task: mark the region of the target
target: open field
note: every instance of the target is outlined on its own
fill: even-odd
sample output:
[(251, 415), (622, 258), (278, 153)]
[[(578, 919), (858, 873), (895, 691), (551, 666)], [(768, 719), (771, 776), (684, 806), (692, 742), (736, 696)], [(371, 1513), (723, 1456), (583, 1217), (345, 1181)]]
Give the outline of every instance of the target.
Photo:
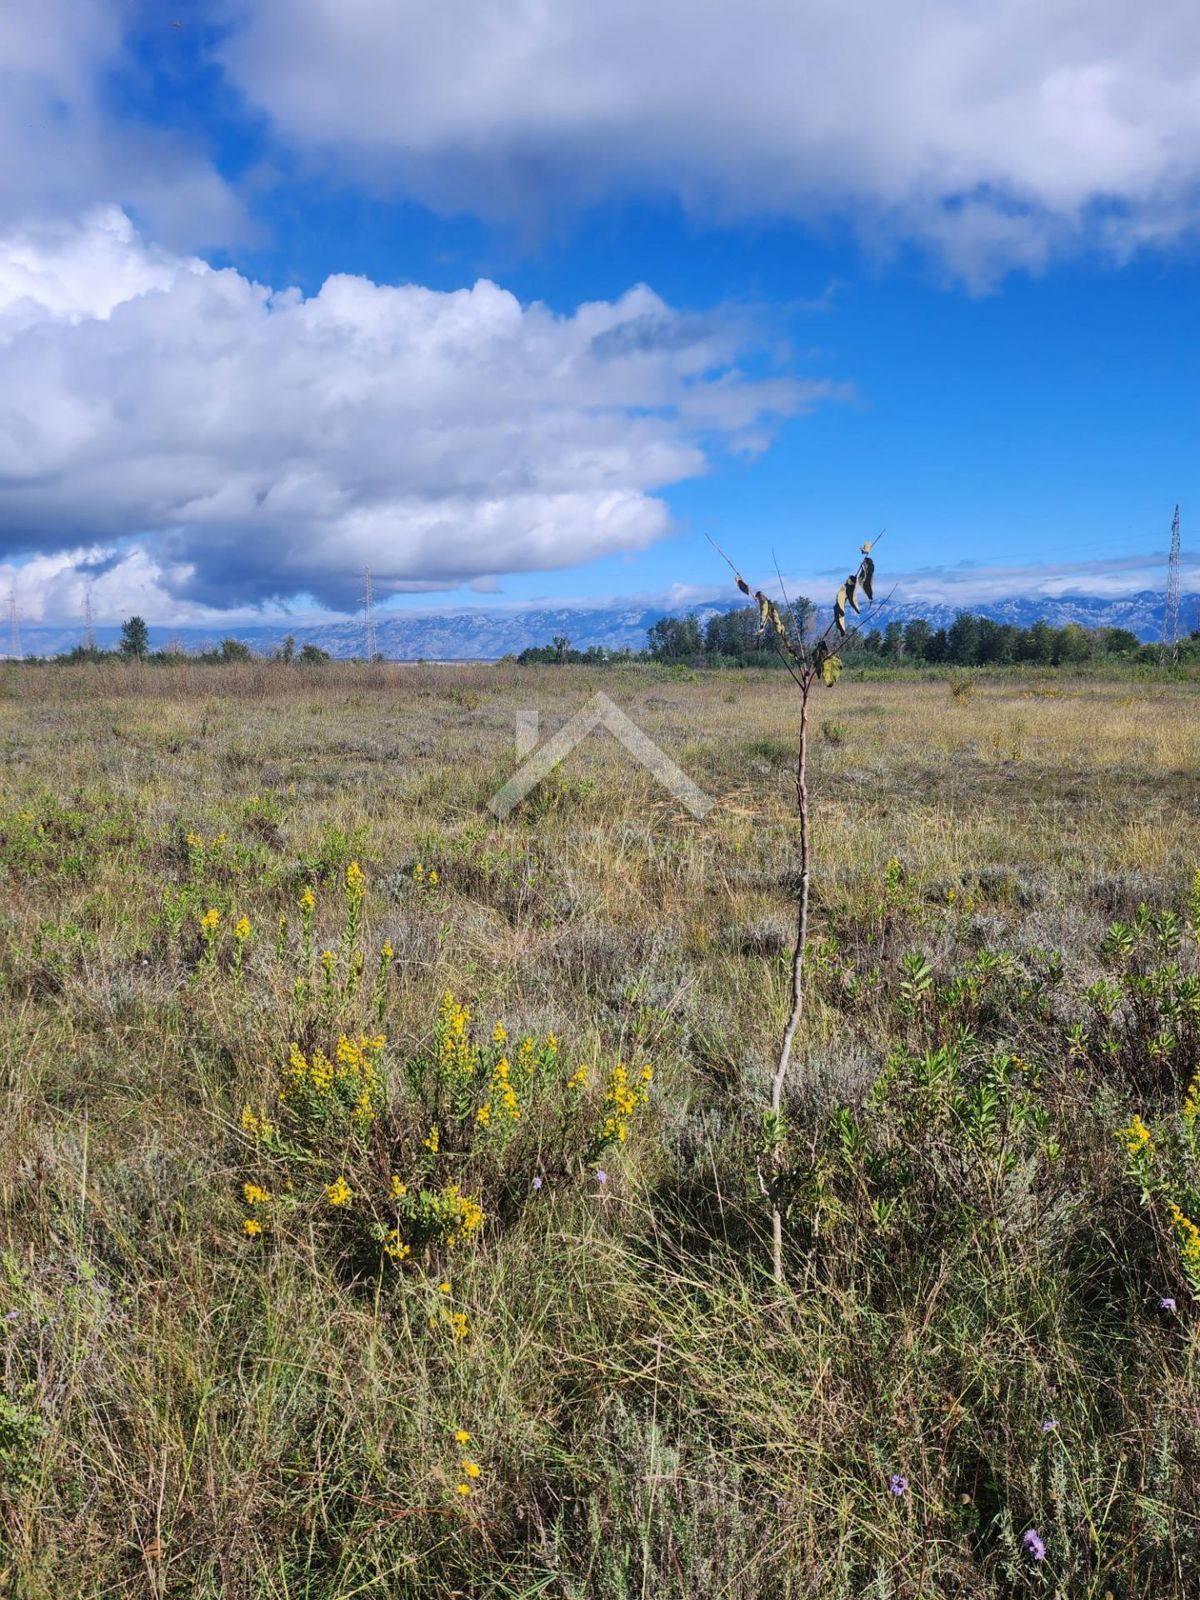
[[(948, 684), (844, 681), (816, 697), (812, 789), (817, 841), (811, 998), (789, 1106), (788, 1293), (774, 1291), (757, 1169), (767, 1082), (787, 1006), (795, 860), (793, 699), (783, 675), (458, 667), (0, 669), (1, 1098), (0, 1595), (344, 1600), (371, 1597), (780, 1597), (1189, 1596), (1200, 1592), (1200, 1236), (1200, 1134), (1188, 1087), (1200, 1066), (1200, 688), (1058, 675)], [(593, 736), (504, 824), (486, 803), (514, 769), (515, 712), (537, 708), (549, 732), (598, 688), (609, 694), (718, 802), (704, 822), (689, 818), (609, 736)]]

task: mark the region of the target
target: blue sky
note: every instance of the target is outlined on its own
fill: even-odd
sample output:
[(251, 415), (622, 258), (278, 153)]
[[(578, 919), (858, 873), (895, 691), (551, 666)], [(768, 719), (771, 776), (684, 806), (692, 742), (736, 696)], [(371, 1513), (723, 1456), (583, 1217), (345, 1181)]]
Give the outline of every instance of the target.
[(1119, 593), (1159, 584), (1173, 505), (1200, 506), (1195, 371), (1200, 350), (1200, 27), (1192, 7), (1167, 3), (1137, 24), (1117, 4), (966, 7), (916, 0), (901, 23), (882, 0), (837, 5), (613, 0), (609, 8), (475, 0), (434, 12), (409, 0), (222, 0), (165, 7), (111, 0), (46, 0), (0, 39), (0, 378), (0, 576), (30, 620), (70, 620), (90, 591), (96, 615), (182, 622), (298, 606), (352, 610), (365, 564), (395, 606), (720, 593), (726, 581), (707, 534), (761, 580), (774, 568), (816, 595), (863, 538), (888, 529), (878, 555), (912, 595), (973, 601), (1007, 592)]

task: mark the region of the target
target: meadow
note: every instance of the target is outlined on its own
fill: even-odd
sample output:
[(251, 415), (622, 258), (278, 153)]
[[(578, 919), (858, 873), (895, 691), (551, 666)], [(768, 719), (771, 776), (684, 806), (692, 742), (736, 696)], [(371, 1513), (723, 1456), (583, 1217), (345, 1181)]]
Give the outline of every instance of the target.
[[(0, 1592), (28, 1600), (114, 1597), (281, 1600), (718, 1597), (925, 1600), (945, 1596), (1186, 1597), (1200, 1592), (1200, 1128), (1200, 692), (1189, 682), (1059, 674), (840, 683), (816, 694), (811, 776), (816, 851), (809, 1003), (787, 1098), (786, 1287), (770, 1279), (770, 1218), (759, 1185), (769, 1078), (787, 1009), (796, 861), (794, 699), (780, 672), (253, 664), (0, 669), (0, 1072)], [(593, 735), (503, 823), (486, 806), (515, 768), (515, 714), (535, 709), (550, 732), (602, 687), (716, 801), (698, 822), (606, 735)]]

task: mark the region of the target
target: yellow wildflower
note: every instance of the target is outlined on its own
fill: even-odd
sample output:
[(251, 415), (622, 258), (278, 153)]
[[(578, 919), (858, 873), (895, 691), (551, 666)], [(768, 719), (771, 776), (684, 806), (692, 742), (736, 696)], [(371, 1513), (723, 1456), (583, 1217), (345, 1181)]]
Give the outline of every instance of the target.
[(438, 1125), (432, 1126), (428, 1135), (423, 1142), (424, 1146), (436, 1155), (439, 1151), (440, 1139), (440, 1135)]
[(469, 1442), (471, 1435), (467, 1430), (459, 1429), (454, 1436), (457, 1443), (464, 1445)]
[(408, 1186), (397, 1175), (393, 1175), (391, 1179), (391, 1197), (398, 1200), (408, 1194)]
[(243, 1192), (246, 1204), (251, 1206), (268, 1203), (271, 1198), (270, 1193), (258, 1184), (247, 1181), (243, 1186)]
[(336, 1207), (345, 1205), (352, 1199), (352, 1193), (344, 1177), (339, 1176), (334, 1183), (326, 1186), (324, 1190), (328, 1204)]
[(1139, 1116), (1134, 1114), (1128, 1126), (1117, 1131), (1117, 1137), (1124, 1139), (1129, 1156), (1138, 1156), (1152, 1144), (1152, 1135)]
[(481, 1474), (481, 1468), (479, 1464), (464, 1457), (460, 1464), (461, 1469), (467, 1478), (477, 1479)]
[(220, 912), (214, 907), (210, 907), (200, 919), (200, 927), (205, 933), (215, 931), (220, 921)]
[(653, 1074), (648, 1064), (641, 1071), (641, 1089), (636, 1091), (630, 1084), (628, 1069), (619, 1062), (612, 1070), (605, 1101), (610, 1108), (602, 1129), (602, 1139), (625, 1142), (628, 1136), (628, 1120), (639, 1107), (648, 1102), (648, 1086)]
[(243, 1222), (243, 1230), (246, 1235), (252, 1237), (259, 1235), (262, 1231), (262, 1225), (260, 1221), (253, 1217), (246, 1217)]
[(335, 1072), (333, 1065), (318, 1047), (313, 1053), (310, 1075), (313, 1086), (318, 1092), (323, 1094), (333, 1083)]
[(1183, 1213), (1177, 1203), (1172, 1202), (1170, 1210), (1172, 1219), (1178, 1238), (1184, 1263), (1193, 1273), (1200, 1269), (1200, 1229), (1193, 1220)]
[(471, 1491), (468, 1484), (460, 1482), (456, 1487), (457, 1493), (463, 1496), (469, 1496)]
[(244, 942), (251, 932), (251, 925), (247, 916), (243, 915), (239, 919), (235, 926), (234, 932), (236, 940), (240, 943)]
[(315, 894), (312, 887), (308, 886), (303, 891), (298, 901), (301, 912), (306, 915), (311, 915), (315, 909)]
[(449, 1294), (451, 1291), (451, 1285), (449, 1281), (444, 1281), (438, 1284), (438, 1291), (443, 1294)]
[(347, 894), (352, 897), (361, 897), (365, 889), (365, 877), (357, 861), (353, 859), (347, 867), (345, 877), (345, 883)]

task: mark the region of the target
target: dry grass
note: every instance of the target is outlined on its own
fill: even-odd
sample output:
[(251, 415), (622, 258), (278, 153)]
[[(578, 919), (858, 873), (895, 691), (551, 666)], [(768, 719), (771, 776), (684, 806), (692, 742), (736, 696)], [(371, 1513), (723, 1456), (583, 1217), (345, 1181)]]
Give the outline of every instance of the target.
[[(1183, 1042), (1161, 1063), (1131, 1023), (1104, 1061), (1067, 1049), (1108, 923), (1149, 907), (1183, 909), (1200, 856), (1200, 721), (1193, 688), (1058, 677), (994, 680), (957, 699), (944, 682), (840, 684), (816, 704), (839, 728), (814, 742), (816, 989), (794, 1095), (788, 1301), (771, 1294), (754, 1166), (766, 1074), (785, 1011), (793, 838), (790, 699), (780, 675), (464, 667), (251, 666), (0, 670), (0, 778), (3, 1293), (0, 1328), (0, 1592), (50, 1597), (685, 1596), (1191, 1595), (1197, 1583), (1200, 1477), (1190, 1288), (1160, 1205), (1143, 1203), (1112, 1132), (1131, 1115), (1173, 1117), (1193, 1066)], [(392, 1271), (366, 1268), (313, 1205), (262, 1241), (243, 1237), (240, 1188), (257, 1158), (239, 1129), (242, 1104), (268, 1101), (295, 1028), (358, 1026), (367, 1000), (296, 1011), (297, 896), (317, 886), (317, 950), (341, 937), (341, 882), (351, 858), (367, 871), (364, 947), (395, 950), (382, 1021), (393, 1104), (382, 1124), (395, 1159), (423, 1160), (403, 1063), (428, 1051), (445, 989), (516, 1036), (556, 1033), (569, 1068), (651, 1059), (655, 1099), (597, 1181), (582, 1146), (531, 1187), (559, 1126), (549, 1100), (502, 1159), (476, 1169), (490, 1219), (470, 1246)], [(718, 801), (704, 823), (689, 819), (609, 737), (593, 737), (504, 825), (485, 805), (513, 768), (514, 712), (537, 707), (549, 732), (597, 687), (608, 693)], [(964, 1110), (1003, 1051), (1032, 1064), (1031, 1090), (1002, 1089), (1003, 1138)], [(221, 906), (219, 960), (206, 971), (191, 894)], [(473, 1332), (457, 1345), (436, 1327), (444, 1272)], [(455, 1427), (467, 1428), (483, 1472), (470, 1497), (459, 1496)], [(230, 971), (232, 921), (244, 911), (255, 929), (243, 980)], [(958, 1053), (949, 1086), (931, 1086), (920, 1059), (939, 1048)], [(198, 878), (187, 834), (228, 837)], [(905, 998), (905, 957), (928, 962), (930, 994)], [(963, 988), (981, 954), (1012, 966)], [(1039, 1565), (1019, 1545), (1031, 1525), (1048, 1545)], [(285, 957), (272, 954), (278, 916), (290, 917)], [(1062, 982), (1042, 980), (1049, 950), (1062, 953)], [(1174, 962), (1196, 970), (1190, 935)]]

